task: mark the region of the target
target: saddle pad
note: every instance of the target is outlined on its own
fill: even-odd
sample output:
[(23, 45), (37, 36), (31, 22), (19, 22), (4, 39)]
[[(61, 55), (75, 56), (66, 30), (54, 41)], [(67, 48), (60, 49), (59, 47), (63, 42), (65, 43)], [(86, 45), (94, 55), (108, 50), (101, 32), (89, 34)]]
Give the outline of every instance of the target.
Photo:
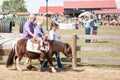
[(38, 53), (40, 53), (41, 52), (39, 47), (38, 43), (34, 43), (29, 40), (27, 42), (27, 46), (26, 47), (27, 51)]

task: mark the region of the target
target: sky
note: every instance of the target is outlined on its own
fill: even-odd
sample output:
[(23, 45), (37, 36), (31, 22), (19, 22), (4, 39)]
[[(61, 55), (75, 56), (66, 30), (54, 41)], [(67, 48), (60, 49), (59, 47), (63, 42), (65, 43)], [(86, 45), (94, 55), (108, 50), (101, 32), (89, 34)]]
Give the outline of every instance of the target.
[[(27, 8), (30, 13), (37, 13), (40, 7), (41, 6), (45, 6), (46, 4), (46, 0), (25, 0), (26, 4), (25, 4)], [(63, 1), (65, 0), (48, 0), (48, 5), (51, 6), (57, 5), (58, 6), (62, 6), (63, 5)], [(120, 0), (116, 0), (117, 6), (117, 8), (120, 8)], [(1, 5), (3, 0), (0, 0), (0, 5)], [(76, 1), (74, 0), (68, 0), (70, 1)], [(82, 0), (84, 1), (86, 0)], [(66, 0), (66, 1), (67, 1), (67, 0)]]
[[(29, 12), (38, 12), (38, 11), (40, 7), (41, 6), (45, 6), (46, 4), (46, 0), (24, 0), (26, 1), (26, 5), (28, 9)], [(62, 7), (63, 3), (63, 0), (48, 0), (48, 4), (49, 6), (56, 5), (60, 6), (61, 5)]]
[[(40, 7), (41, 6), (45, 6), (46, 4), (46, 0), (25, 0), (26, 4), (25, 4), (27, 8), (30, 13), (37, 13)], [(56, 5), (61, 6), (63, 5), (63, 0), (48, 0), (48, 5), (50, 6), (54, 5), (52, 6)], [(3, 0), (0, 0), (0, 5), (1, 5)]]

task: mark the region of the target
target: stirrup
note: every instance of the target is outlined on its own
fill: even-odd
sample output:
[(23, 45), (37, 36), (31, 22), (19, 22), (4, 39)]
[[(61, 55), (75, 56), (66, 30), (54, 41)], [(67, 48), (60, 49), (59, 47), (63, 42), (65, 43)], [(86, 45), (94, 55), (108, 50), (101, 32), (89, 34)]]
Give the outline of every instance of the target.
[(40, 50), (45, 51), (47, 51), (42, 47), (41, 46)]

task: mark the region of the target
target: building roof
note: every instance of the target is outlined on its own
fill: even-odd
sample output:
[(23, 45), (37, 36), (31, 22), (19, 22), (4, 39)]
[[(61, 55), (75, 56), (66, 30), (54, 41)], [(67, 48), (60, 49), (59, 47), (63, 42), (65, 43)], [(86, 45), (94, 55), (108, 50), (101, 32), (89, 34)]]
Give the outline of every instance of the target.
[(0, 12), (0, 14), (7, 15), (5, 14), (9, 14), (9, 12)]
[(96, 14), (116, 14), (120, 13), (120, 9), (104, 9), (102, 10), (97, 10), (93, 12)]
[(27, 12), (0, 12), (0, 14), (6, 15), (9, 14), (22, 15), (29, 15), (31, 13)]
[(64, 1), (64, 8), (116, 8), (116, 4), (115, 0), (88, 0), (90, 1), (86, 0), (88, 1)]
[(31, 14), (28, 12), (16, 12), (15, 14), (19, 16), (23, 16)]
[[(48, 6), (48, 12), (53, 13), (63, 13), (64, 11), (64, 10), (63, 6)], [(40, 13), (45, 14), (46, 12), (46, 6), (41, 6), (39, 10)]]

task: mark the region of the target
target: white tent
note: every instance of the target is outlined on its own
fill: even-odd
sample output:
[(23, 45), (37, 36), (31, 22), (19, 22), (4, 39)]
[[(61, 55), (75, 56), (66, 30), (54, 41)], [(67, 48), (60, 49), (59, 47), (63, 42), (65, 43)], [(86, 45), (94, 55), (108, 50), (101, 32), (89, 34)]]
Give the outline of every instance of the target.
[(53, 15), (55, 13), (48, 11), (48, 13), (44, 13), (43, 16), (46, 16), (48, 14), (49, 15)]
[(89, 12), (84, 12), (80, 14), (79, 17), (85, 16), (90, 17), (90, 16), (94, 16), (94, 14)]

